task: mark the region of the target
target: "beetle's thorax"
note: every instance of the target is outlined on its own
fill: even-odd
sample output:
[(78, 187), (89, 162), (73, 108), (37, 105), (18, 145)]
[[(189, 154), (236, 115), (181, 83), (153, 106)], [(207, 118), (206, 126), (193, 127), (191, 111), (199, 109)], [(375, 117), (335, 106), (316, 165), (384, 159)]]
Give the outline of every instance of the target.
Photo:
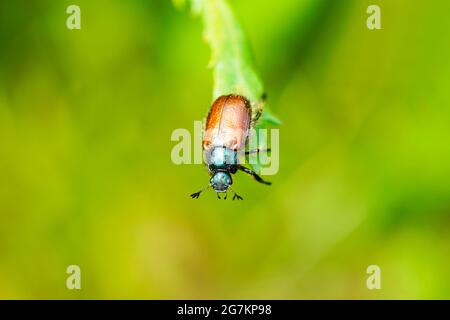
[(216, 146), (207, 151), (206, 152), (205, 157), (206, 163), (211, 171), (224, 170), (228, 168), (229, 166), (237, 164), (237, 152), (231, 149), (221, 146)]

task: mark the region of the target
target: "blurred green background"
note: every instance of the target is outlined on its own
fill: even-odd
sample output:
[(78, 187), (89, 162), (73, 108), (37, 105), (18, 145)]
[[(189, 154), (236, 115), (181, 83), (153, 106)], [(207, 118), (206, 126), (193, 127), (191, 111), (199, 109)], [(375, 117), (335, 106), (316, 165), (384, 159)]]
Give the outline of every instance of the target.
[[(174, 8), (170, 1), (142, 0), (125, 1), (115, 0), (76, 1), (22, 0), (0, 2), (0, 298), (60, 298), (65, 299), (108, 298), (170, 299), (215, 298), (271, 298), (275, 299), (330, 298), (450, 298), (450, 51), (449, 1), (367, 0), (282, 0), (278, 1), (234, 0), (229, 1), (247, 34), (274, 113), (284, 122), (280, 129), (281, 147), (279, 174), (267, 178), (274, 183), (270, 188), (258, 184), (238, 172), (234, 185), (246, 201), (218, 201), (212, 191), (193, 201), (188, 195), (206, 184), (208, 176), (202, 165), (173, 165), (170, 158), (172, 131), (177, 128), (193, 128), (193, 120), (202, 120), (208, 110), (212, 91), (212, 73), (207, 67), (210, 51), (202, 39), (202, 22), (188, 13)], [(371, 31), (366, 28), (366, 9), (371, 4), (381, 5), (383, 30)], [(82, 290), (66, 290), (66, 267), (72, 263), (81, 266)], [(381, 266), (382, 290), (366, 289), (366, 267), (372, 264)], [(81, 30), (66, 29), (66, 6), (75, 3), (81, 7)]]

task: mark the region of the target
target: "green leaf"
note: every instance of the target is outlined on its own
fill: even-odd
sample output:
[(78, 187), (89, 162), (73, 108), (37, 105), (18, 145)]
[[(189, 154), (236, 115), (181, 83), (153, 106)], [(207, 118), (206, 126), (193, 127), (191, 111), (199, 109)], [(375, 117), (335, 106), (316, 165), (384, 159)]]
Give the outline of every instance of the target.
[(186, 8), (186, 6), (189, 6), (192, 13), (196, 14), (200, 14), (202, 12), (204, 0), (172, 0), (172, 1), (176, 7), (181, 8)]
[[(213, 70), (214, 84), (212, 102), (221, 95), (238, 94), (246, 97), (251, 103), (253, 116), (262, 111), (261, 117), (256, 125), (256, 129), (280, 124), (280, 122), (268, 109), (263, 98), (265, 93), (263, 84), (255, 69), (252, 54), (246, 37), (226, 0), (172, 0), (180, 7), (184, 7), (189, 6), (192, 13), (203, 16), (204, 26), (204, 36), (211, 49), (212, 54), (209, 65)], [(258, 139), (258, 147), (261, 149), (267, 149), (267, 141), (265, 137), (257, 131)], [(253, 170), (259, 173), (263, 166), (261, 162), (261, 158), (257, 157), (252, 165)]]
[[(263, 108), (264, 102), (263, 100), (264, 90), (263, 84), (254, 67), (253, 57), (246, 37), (226, 0), (173, 0), (178, 6), (185, 7), (189, 5), (192, 12), (196, 14), (200, 14), (203, 18), (204, 24), (204, 36), (212, 51), (211, 59), (209, 65), (213, 70), (214, 84), (212, 100), (222, 95), (233, 94), (239, 94), (244, 96), (251, 102), (253, 114)], [(263, 127), (280, 124), (280, 121), (268, 111), (267, 107), (265, 107), (257, 127)]]

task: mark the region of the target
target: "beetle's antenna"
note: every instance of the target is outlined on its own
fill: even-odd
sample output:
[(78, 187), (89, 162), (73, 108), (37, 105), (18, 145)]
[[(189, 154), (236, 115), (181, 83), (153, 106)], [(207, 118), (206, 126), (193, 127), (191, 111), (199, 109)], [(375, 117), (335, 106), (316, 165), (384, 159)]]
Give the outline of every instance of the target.
[(211, 187), (211, 185), (208, 185), (208, 186), (197, 192), (190, 195), (190, 196), (192, 199), (196, 199), (199, 198), (200, 194), (204, 191)]
[(232, 200), (239, 199), (237, 200), (242, 200), (244, 199), (240, 196), (230, 187), (229, 190), (231, 190), (234, 194), (233, 198), (232, 199)]

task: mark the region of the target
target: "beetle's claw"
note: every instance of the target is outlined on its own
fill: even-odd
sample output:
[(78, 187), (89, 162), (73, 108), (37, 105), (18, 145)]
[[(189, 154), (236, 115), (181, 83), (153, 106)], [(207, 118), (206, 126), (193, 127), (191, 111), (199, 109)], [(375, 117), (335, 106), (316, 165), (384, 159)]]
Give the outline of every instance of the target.
[(243, 200), (243, 198), (237, 194), (234, 194), (233, 199), (233, 200), (238, 199), (239, 200)]
[(200, 192), (197, 192), (192, 194), (189, 196), (193, 199), (195, 199), (199, 198), (200, 194)]

